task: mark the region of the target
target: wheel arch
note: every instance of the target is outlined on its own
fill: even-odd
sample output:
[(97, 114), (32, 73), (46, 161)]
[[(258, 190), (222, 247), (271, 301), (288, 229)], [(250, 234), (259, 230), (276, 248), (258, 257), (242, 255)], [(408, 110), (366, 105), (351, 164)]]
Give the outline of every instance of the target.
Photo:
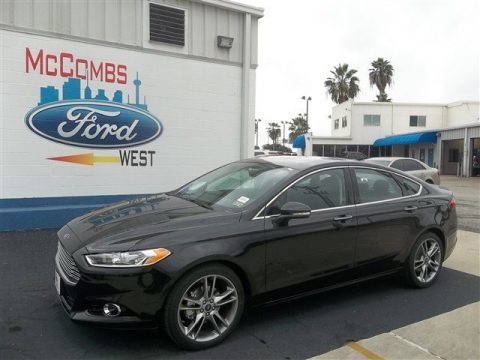
[(199, 268), (205, 266), (218, 264), (226, 267), (233, 271), (239, 278), (243, 286), (244, 291), (245, 295), (245, 301), (247, 305), (252, 297), (252, 286), (248, 276), (242, 267), (233, 261), (229, 259), (221, 258), (207, 258), (200, 262), (196, 262), (189, 265), (182, 269), (169, 285), (166, 293), (163, 299), (162, 304), (162, 308), (165, 301), (168, 297), (175, 286), (186, 274)]
[(436, 227), (432, 227), (425, 229), (421, 232), (421, 234), (420, 232), (416, 238), (417, 239), (421, 236), (422, 236), (429, 232), (434, 234), (437, 235), (442, 243), (443, 249), (442, 256), (442, 260), (444, 259), (445, 255), (446, 248), (447, 244), (446, 243), (446, 239), (445, 235), (442, 230)]

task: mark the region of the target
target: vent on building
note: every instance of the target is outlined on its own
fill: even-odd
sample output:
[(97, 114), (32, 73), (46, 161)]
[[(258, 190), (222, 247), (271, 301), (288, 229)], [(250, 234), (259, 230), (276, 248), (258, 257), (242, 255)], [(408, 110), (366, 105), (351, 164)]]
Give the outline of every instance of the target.
[(150, 3), (150, 40), (171, 44), (184, 46), (185, 42), (185, 11), (180, 9), (154, 4)]

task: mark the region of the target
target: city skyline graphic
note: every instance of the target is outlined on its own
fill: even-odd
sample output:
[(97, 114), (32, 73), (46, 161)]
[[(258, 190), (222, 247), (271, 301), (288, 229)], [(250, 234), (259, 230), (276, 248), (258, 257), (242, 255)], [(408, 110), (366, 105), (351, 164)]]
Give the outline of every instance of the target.
[[(114, 91), (112, 101), (106, 96), (105, 89), (98, 88), (96, 96), (93, 98), (93, 92), (89, 85), (88, 72), (86, 78), (87, 83), (83, 93), (83, 97), (82, 99), (81, 83), (82, 79), (73, 77), (68, 78), (62, 85), (62, 99), (59, 95), (59, 89), (52, 85), (40, 87), (40, 102), (38, 102), (38, 106), (61, 100), (99, 100), (108, 102), (112, 102), (124, 104), (123, 99), (123, 92), (118, 89)], [(146, 97), (144, 96), (143, 105), (140, 101), (140, 92), (141, 80), (139, 80), (137, 71), (136, 78), (132, 82), (135, 88), (135, 102), (130, 104), (130, 94), (127, 95), (127, 101), (125, 104), (137, 107), (148, 112), (148, 107), (146, 103)]]

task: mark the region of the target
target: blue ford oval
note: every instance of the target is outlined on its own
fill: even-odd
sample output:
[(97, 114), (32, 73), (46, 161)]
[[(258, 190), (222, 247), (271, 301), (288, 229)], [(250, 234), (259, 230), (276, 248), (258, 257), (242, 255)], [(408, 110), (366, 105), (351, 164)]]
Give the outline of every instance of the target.
[(159, 137), (163, 131), (163, 127), (160, 121), (150, 113), (133, 105), (122, 104), (98, 100), (72, 100), (70, 101), (59, 101), (39, 106), (31, 110), (25, 117), (26, 124), (35, 133), (50, 140), (63, 144), (81, 147), (111, 149), (130, 147), (145, 144)]

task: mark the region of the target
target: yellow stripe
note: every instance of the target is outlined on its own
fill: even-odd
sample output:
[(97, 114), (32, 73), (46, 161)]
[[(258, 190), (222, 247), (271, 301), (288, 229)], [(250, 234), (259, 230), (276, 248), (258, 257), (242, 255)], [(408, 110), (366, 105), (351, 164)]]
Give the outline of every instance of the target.
[(99, 163), (118, 163), (120, 162), (120, 158), (117, 156), (94, 156), (94, 162)]
[(365, 348), (359, 344), (355, 342), (349, 342), (347, 345), (353, 349), (367, 358), (373, 360), (384, 360), (382, 357), (376, 354)]

